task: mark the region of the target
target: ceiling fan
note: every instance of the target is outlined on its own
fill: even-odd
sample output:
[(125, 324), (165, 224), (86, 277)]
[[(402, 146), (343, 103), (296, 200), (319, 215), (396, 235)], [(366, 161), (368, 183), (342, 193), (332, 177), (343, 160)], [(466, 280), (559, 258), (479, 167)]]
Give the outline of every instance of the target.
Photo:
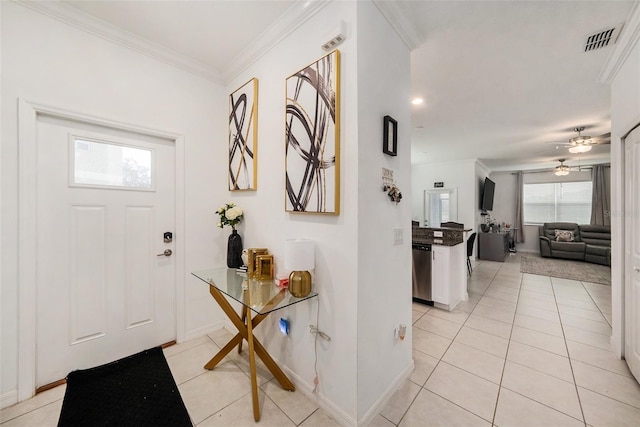
[(570, 171), (570, 167), (569, 166), (564, 164), (565, 159), (559, 159), (560, 165), (555, 167), (554, 170), (554, 174), (557, 176), (564, 176), (568, 175)]
[(563, 146), (568, 148), (570, 153), (578, 154), (585, 153), (591, 150), (594, 145), (606, 144), (610, 144), (610, 132), (596, 137), (594, 137), (583, 135), (580, 133), (585, 130), (585, 127), (577, 127), (572, 129), (579, 134), (567, 141), (559, 142), (550, 142), (553, 144)]

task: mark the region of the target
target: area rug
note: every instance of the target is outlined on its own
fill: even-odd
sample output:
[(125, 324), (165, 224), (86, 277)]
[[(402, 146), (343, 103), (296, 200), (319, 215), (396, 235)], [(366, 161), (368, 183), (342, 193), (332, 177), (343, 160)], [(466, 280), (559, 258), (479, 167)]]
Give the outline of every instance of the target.
[(156, 347), (108, 364), (89, 369), (72, 371), (67, 377), (67, 386), (58, 423), (58, 427), (95, 426), (193, 426), (161, 348)]
[(611, 285), (611, 267), (581, 261), (577, 261), (537, 257), (530, 257), (522, 256), (520, 271), (526, 273), (555, 277), (602, 284)]

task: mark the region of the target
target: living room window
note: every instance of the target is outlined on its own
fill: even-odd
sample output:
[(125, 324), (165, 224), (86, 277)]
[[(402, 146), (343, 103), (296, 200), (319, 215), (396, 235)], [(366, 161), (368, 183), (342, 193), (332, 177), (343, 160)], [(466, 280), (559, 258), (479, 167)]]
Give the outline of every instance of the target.
[(579, 181), (577, 182), (557, 182), (524, 184), (523, 194), (524, 222), (528, 224), (541, 224), (547, 222), (572, 222), (580, 224), (589, 224), (591, 216), (592, 192), (592, 181)]

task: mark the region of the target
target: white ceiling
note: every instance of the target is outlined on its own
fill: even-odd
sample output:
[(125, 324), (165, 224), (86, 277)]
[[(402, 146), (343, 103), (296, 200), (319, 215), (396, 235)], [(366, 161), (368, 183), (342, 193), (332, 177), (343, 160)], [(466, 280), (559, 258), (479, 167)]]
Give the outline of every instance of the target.
[(414, 95), (424, 97), (426, 103), (413, 109), (412, 157), (413, 163), (434, 160), (439, 161), (463, 157), (480, 159), (493, 170), (532, 169), (557, 165), (557, 158), (567, 158), (570, 165), (608, 161), (609, 145), (596, 147), (581, 158), (546, 142), (567, 140), (577, 134), (572, 130), (579, 125), (587, 128), (582, 134), (596, 136), (610, 132), (610, 99), (608, 86), (597, 82), (597, 77), (613, 47), (585, 53), (584, 48), (587, 36), (624, 22), (634, 2), (598, 1), (496, 1), (468, 1), (464, 2), (402, 2), (410, 9), (409, 20), (422, 31), (425, 42), (412, 52), (412, 87)]
[[(377, 0), (378, 7), (391, 7), (421, 44), (412, 51), (412, 95), (425, 98), (424, 105), (412, 107), (412, 164), (467, 158), (479, 158), (493, 170), (537, 169), (556, 165), (559, 158), (566, 158), (569, 165), (586, 164), (609, 161), (609, 145), (599, 146), (580, 158), (545, 142), (566, 140), (576, 135), (572, 129), (577, 126), (586, 126), (583, 134), (597, 136), (610, 131), (609, 88), (596, 80), (612, 47), (588, 53), (583, 52), (587, 36), (625, 21), (633, 5), (631, 1), (396, 1)], [(62, 3), (115, 26), (197, 64), (222, 79), (242, 68), (241, 60), (251, 50), (265, 50), (265, 34), (277, 39), (277, 30), (310, 6), (319, 7), (327, 0), (288, 1), (280, 0), (204, 1), (66, 1)]]

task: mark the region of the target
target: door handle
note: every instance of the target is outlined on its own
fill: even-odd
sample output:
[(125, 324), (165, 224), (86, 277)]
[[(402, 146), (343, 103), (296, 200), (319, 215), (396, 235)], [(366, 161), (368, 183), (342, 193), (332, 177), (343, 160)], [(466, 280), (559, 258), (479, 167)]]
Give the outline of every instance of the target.
[(157, 256), (164, 256), (168, 257), (172, 255), (172, 251), (169, 249), (165, 249), (163, 253), (157, 254)]
[(636, 272), (640, 272), (640, 267), (634, 267), (634, 269)]

